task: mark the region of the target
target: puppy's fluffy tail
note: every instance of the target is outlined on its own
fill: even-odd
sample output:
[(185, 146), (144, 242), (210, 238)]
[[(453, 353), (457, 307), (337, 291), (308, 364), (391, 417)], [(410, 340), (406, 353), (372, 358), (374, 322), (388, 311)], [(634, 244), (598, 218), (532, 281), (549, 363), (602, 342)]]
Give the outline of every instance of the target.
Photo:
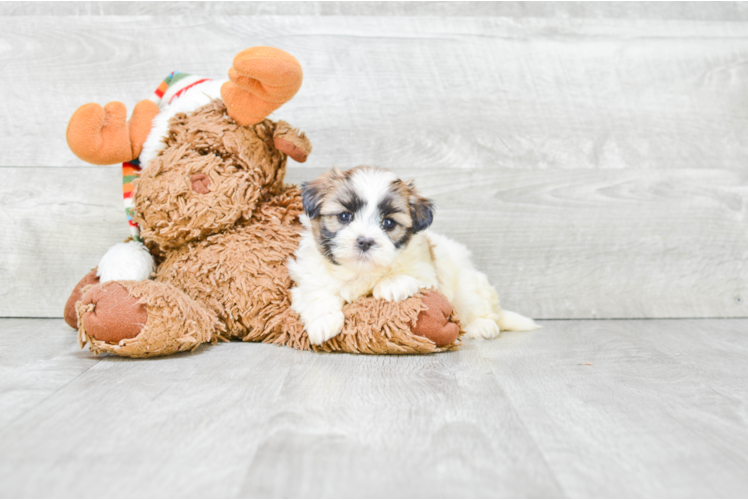
[(536, 321), (511, 311), (503, 310), (500, 314), (498, 322), (501, 331), (518, 331), (516, 332), (536, 330), (542, 327), (534, 322)]

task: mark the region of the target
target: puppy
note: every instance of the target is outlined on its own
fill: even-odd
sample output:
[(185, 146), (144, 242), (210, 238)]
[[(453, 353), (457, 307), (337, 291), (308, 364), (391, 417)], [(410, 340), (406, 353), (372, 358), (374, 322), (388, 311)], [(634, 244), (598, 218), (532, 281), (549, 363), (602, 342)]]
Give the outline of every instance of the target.
[(434, 210), (432, 202), (418, 194), (412, 183), (403, 182), (391, 172), (378, 168), (362, 166), (344, 172), (334, 168), (316, 180), (302, 185), (303, 212), (301, 221), (305, 229), (294, 259), (289, 260), (288, 271), (295, 284), (292, 290), (292, 307), (300, 316), (312, 344), (320, 344), (340, 333), (344, 325), (343, 305), (369, 294), (388, 301), (400, 301), (412, 296), (422, 289), (437, 289), (452, 303), (465, 327), (467, 338), (495, 338), (503, 330), (523, 331), (539, 328), (532, 320), (515, 313), (501, 310), (497, 293), (485, 275), (474, 268), (467, 247), (444, 236), (425, 231), (433, 222)]

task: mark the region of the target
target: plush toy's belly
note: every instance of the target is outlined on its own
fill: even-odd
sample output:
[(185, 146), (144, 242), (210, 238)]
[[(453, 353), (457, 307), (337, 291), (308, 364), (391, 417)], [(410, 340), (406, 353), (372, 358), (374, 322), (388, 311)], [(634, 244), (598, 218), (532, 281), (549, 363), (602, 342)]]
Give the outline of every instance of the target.
[(295, 252), (302, 228), (298, 220), (299, 207), (280, 207), (268, 204), (259, 208), (252, 221), (223, 233), (211, 236), (200, 242), (188, 245), (169, 254), (158, 268), (156, 280), (170, 283), (186, 292), (189, 296), (213, 309), (225, 325), (227, 336), (241, 337), (247, 340), (260, 340), (279, 328), (280, 323), (290, 310), (290, 294), (291, 282), (287, 270), (287, 261)]

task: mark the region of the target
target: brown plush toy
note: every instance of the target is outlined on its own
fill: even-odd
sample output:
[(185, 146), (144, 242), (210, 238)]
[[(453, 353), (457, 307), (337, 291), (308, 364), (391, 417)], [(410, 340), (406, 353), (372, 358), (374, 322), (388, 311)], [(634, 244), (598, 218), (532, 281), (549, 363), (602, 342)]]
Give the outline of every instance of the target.
[(93, 164), (123, 162), (125, 202), (133, 231), (133, 240), (115, 245), (75, 288), (66, 305), (65, 320), (79, 331), (79, 342), (95, 351), (133, 357), (165, 355), (195, 348), (203, 343), (234, 338), (271, 343), (301, 349), (377, 354), (433, 353), (457, 348), (461, 329), (449, 302), (438, 292), (427, 292), (397, 303), (366, 297), (346, 306), (344, 332), (320, 346), (311, 346), (296, 313), (290, 307), (291, 282), (285, 265), (300, 239), (302, 203), (298, 187), (284, 184), (287, 156), (303, 163), (312, 149), (307, 137), (284, 122), (265, 119), (270, 113), (292, 98), (301, 86), (302, 70), (295, 58), (277, 48), (255, 47), (237, 54), (226, 83), (172, 72), (151, 98), (138, 104), (128, 125), (122, 103), (83, 105), (71, 118), (66, 136), (73, 153)]

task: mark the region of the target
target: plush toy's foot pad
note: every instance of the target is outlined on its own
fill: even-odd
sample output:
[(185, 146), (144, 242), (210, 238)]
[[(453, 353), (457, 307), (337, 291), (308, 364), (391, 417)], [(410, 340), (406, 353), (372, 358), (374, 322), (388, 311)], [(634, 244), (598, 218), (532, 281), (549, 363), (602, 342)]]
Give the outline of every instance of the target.
[(80, 316), (83, 327), (89, 336), (97, 340), (110, 343), (116, 343), (124, 339), (131, 339), (137, 337), (145, 326), (148, 319), (148, 313), (145, 305), (137, 298), (132, 296), (125, 287), (116, 282), (106, 282), (92, 287), (85, 292), (81, 300), (87, 310)]
[(437, 292), (425, 292), (422, 297), (422, 301), (427, 308), (419, 313), (416, 324), (411, 326), (413, 333), (420, 336), (428, 338), (434, 342), (438, 348), (451, 344), (456, 341), (460, 332), (460, 328), (458, 324), (452, 321), (453, 312), (453, 308), (450, 302), (441, 294)]
[(99, 283), (99, 279), (96, 275), (98, 269), (94, 269), (87, 273), (75, 287), (66, 303), (64, 310), (64, 318), (67, 324), (74, 329), (78, 329), (78, 321), (76, 309), (76, 302), (80, 300), (82, 296), (82, 289), (87, 286), (94, 285)]
[(203, 343), (216, 340), (224, 327), (218, 322), (216, 314), (188, 296), (181, 290), (167, 283), (145, 280), (141, 281), (110, 281), (96, 285), (86, 290), (76, 306), (79, 322), (79, 341), (82, 347), (89, 343), (94, 353), (105, 352), (128, 357), (147, 357), (167, 355), (195, 348)]

